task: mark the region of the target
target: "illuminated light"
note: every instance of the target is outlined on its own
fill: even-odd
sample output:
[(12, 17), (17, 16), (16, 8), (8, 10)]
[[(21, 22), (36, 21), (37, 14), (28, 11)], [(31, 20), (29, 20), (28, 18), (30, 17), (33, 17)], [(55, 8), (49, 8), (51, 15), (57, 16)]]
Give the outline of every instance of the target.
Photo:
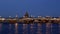
[(25, 16), (22, 17), (25, 18)]
[(11, 17), (10, 15), (9, 17)]
[(57, 18), (52, 18), (55, 19)]
[(47, 16), (45, 17), (49, 17), (51, 16)]
[(5, 18), (0, 19), (3, 20), (5, 20)]
[(2, 17), (1, 15), (0, 17)]
[(38, 16), (38, 18), (41, 18), (43, 16)]
[(12, 19), (15, 20), (17, 19)]

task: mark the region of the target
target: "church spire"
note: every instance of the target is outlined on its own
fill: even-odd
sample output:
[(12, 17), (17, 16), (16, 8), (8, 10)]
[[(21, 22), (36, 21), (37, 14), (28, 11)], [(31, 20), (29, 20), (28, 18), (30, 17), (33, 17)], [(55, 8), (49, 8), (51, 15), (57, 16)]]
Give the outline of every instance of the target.
[(29, 15), (27, 11), (26, 12), (24, 16), (27, 17), (25, 18), (29, 17)]

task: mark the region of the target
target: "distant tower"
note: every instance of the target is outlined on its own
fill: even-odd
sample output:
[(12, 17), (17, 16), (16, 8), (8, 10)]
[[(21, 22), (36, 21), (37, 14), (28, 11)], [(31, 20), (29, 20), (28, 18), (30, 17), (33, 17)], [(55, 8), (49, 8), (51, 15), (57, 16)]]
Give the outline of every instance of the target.
[(11, 16), (8, 17), (11, 18)]
[(30, 17), (29, 16), (28, 12), (26, 11), (25, 15), (23, 16), (26, 18)]
[(17, 13), (15, 17), (18, 18), (18, 17)]

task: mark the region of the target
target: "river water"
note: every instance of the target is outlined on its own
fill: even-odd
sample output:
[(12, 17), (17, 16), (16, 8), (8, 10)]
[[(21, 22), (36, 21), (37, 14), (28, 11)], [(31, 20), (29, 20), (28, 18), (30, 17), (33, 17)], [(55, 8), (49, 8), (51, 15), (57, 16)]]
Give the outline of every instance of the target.
[(34, 24), (17, 24), (19, 23), (11, 24), (4, 24), (0, 23), (0, 34), (60, 34), (60, 24), (56, 24), (48, 23), (38, 24), (40, 23)]

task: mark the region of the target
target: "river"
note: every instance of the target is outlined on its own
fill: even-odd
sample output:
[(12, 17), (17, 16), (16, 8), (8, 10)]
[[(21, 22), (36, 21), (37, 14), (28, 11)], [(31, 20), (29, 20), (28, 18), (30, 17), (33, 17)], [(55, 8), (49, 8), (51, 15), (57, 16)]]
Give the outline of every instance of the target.
[(56, 24), (48, 23), (38, 24), (40, 23), (34, 24), (30, 24), (32, 23), (28, 24), (17, 24), (19, 23), (11, 24), (4, 24), (0, 23), (0, 34), (60, 34), (60, 24)]

